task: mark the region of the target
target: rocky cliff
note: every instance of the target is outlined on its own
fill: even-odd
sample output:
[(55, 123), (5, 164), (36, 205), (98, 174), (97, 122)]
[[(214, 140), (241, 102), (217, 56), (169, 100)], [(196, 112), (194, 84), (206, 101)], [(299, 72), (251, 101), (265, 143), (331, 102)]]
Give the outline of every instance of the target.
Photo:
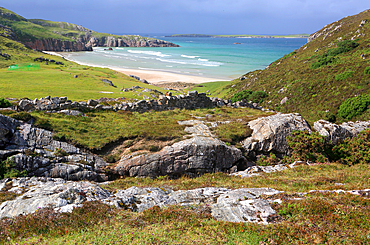
[(82, 26), (65, 22), (59, 22), (37, 19), (26, 19), (9, 10), (0, 7), (0, 33), (2, 33), (1, 29), (8, 28), (15, 34), (13, 40), (18, 40), (30, 48), (41, 51), (55, 51), (59, 52), (84, 51), (92, 51), (92, 47), (174, 47), (178, 47), (178, 45), (165, 41), (152, 38), (142, 37), (138, 35), (115, 35), (95, 32)]

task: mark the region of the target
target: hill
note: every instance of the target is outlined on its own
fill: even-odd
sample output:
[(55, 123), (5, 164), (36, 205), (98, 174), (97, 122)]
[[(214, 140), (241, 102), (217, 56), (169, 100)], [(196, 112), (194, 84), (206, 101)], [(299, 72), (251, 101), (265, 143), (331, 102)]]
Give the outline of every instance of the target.
[(18, 40), (27, 46), (33, 49), (45, 51), (91, 51), (93, 47), (97, 46), (116, 47), (177, 47), (178, 45), (158, 39), (143, 37), (136, 35), (125, 35), (121, 36), (95, 32), (79, 25), (63, 22), (56, 22), (38, 19), (31, 19), (29, 20), (7, 9), (0, 7), (0, 24), (9, 28), (13, 31)]
[(249, 72), (226, 87), (229, 91), (229, 97), (238, 92), (249, 90), (255, 91), (263, 90), (269, 94), (262, 105), (283, 112), (298, 112), (311, 122), (323, 118), (341, 121), (349, 119), (355, 119), (370, 120), (370, 109), (351, 118), (342, 113), (338, 113), (341, 104), (348, 99), (356, 97), (361, 98), (347, 106), (352, 107), (343, 109), (362, 111), (370, 104), (369, 99), (364, 98), (370, 91), (370, 38), (369, 34), (370, 26), (370, 11), (368, 10), (356, 15), (347, 17), (326, 26), (309, 37), (307, 44), (269, 65), (266, 69)]

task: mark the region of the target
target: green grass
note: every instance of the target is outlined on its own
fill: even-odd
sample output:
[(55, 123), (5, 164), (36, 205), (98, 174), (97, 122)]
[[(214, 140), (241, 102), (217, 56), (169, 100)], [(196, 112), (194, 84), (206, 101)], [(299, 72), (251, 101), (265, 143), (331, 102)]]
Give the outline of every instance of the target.
[(191, 90), (195, 90), (199, 92), (200, 93), (205, 93), (209, 94), (209, 96), (213, 97), (226, 98), (228, 94), (228, 90), (225, 88), (232, 82), (228, 81), (221, 81), (217, 82), (210, 82), (198, 84), (188, 89)]
[[(53, 114), (41, 112), (33, 112), (32, 116), (36, 118), (35, 125), (40, 126), (53, 131), (55, 135), (55, 139), (62, 139), (77, 145), (94, 151), (99, 150), (108, 144), (123, 139), (127, 139), (144, 138), (150, 140), (162, 140), (181, 139), (184, 134), (184, 126), (180, 126), (176, 121), (194, 119), (194, 117), (205, 117), (207, 115), (212, 115), (206, 120), (211, 121), (235, 121), (241, 118), (243, 124), (258, 117), (263, 116), (270, 115), (270, 113), (264, 113), (258, 110), (246, 109), (218, 108), (213, 109), (183, 110), (178, 109), (171, 111), (151, 112), (141, 113), (104, 111), (86, 112), (87, 117), (81, 117), (67, 116), (63, 114)], [(241, 137), (246, 134), (244, 130), (237, 129), (230, 127), (222, 127), (215, 132), (219, 136), (232, 134), (234, 138)], [(2, 111), (2, 113), (14, 117), (18, 116), (13, 112)]]

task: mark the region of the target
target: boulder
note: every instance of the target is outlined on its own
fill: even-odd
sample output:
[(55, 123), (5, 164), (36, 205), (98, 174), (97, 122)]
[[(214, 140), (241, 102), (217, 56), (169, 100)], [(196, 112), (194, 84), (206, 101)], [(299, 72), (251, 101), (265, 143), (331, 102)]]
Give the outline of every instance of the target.
[(248, 125), (253, 131), (251, 136), (241, 142), (244, 149), (248, 155), (253, 160), (255, 160), (255, 156), (260, 154), (267, 155), (273, 153), (281, 157), (287, 155), (289, 152), (289, 148), (286, 137), (291, 135), (292, 131), (299, 130), (301, 131), (305, 130), (311, 132), (310, 126), (309, 125), (302, 116), (297, 113), (291, 114), (283, 114), (279, 113), (274, 115), (266, 117), (259, 118), (248, 123)]
[(226, 172), (233, 171), (241, 167), (246, 162), (240, 150), (232, 146), (228, 146), (223, 142), (213, 136), (208, 127), (201, 122), (196, 120), (178, 122), (182, 125), (189, 125), (185, 129), (186, 133), (191, 133), (190, 138), (166, 147), (156, 153), (147, 153), (139, 155), (135, 153), (123, 156), (117, 165), (114, 169), (120, 176), (145, 176), (154, 177), (164, 175), (175, 177), (183, 175), (194, 176), (201, 174), (219, 171)]
[(340, 125), (335, 124), (324, 120), (319, 120), (314, 123), (314, 129), (319, 132), (320, 135), (325, 136), (325, 140), (329, 143), (335, 145), (339, 143), (343, 142), (344, 139), (349, 137), (353, 137), (357, 135), (362, 131), (368, 128), (370, 128), (370, 121), (345, 122)]
[(35, 110), (35, 104), (34, 106), (33, 101), (27, 99), (23, 99), (19, 102), (18, 106), (18, 110), (21, 111), (31, 111)]

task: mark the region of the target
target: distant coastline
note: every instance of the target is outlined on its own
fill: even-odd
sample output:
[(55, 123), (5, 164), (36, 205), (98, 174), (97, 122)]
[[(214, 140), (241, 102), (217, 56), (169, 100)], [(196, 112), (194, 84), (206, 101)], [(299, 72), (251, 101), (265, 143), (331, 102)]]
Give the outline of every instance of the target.
[(302, 34), (282, 35), (249, 35), (245, 34), (241, 35), (217, 35), (197, 34), (173, 34), (175, 35), (165, 36), (168, 37), (199, 37), (218, 38), (307, 38), (311, 35), (307, 34)]

